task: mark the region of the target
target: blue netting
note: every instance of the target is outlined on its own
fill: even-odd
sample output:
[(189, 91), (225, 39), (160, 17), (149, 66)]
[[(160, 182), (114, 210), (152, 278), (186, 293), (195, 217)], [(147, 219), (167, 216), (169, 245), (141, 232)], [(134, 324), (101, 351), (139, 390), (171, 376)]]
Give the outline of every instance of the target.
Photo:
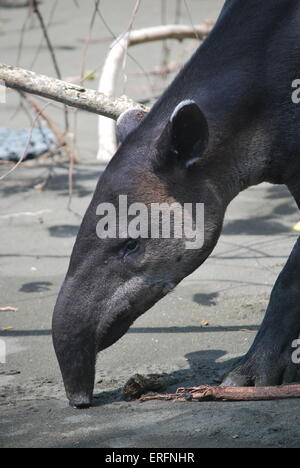
[[(17, 131), (4, 128), (0, 128), (0, 160), (9, 161), (18, 161), (22, 157), (27, 146), (31, 131), (30, 129), (19, 130)], [(33, 159), (47, 152), (55, 149), (56, 145), (55, 136), (49, 129), (43, 128), (41, 129), (33, 129), (31, 138), (26, 155), (26, 159)]]

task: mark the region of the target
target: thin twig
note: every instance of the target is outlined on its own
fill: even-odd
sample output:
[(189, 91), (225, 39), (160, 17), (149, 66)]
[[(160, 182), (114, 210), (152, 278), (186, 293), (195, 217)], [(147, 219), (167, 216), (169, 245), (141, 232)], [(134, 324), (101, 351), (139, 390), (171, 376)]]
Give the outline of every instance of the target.
[[(40, 54), (44, 40), (45, 38), (43, 33), (41, 40), (34, 57), (31, 63), (30, 68), (31, 69), (33, 69), (38, 58)], [(58, 0), (55, 0), (48, 20), (46, 28), (47, 28), (47, 32), (48, 31), (50, 27), (56, 10), (58, 2)]]
[[(167, 39), (163, 41), (162, 50), (163, 54), (162, 61), (162, 68), (163, 70), (167, 68), (170, 57), (170, 48), (168, 44), (168, 40)], [(161, 17), (162, 21), (161, 21), (164, 26), (167, 24), (167, 4), (166, 0), (161, 0)], [(167, 76), (166, 72), (161, 74), (163, 80), (166, 80)]]
[(23, 96), (35, 110), (40, 117), (45, 121), (56, 137), (59, 147), (64, 148), (70, 162), (77, 163), (80, 161), (76, 153), (74, 148), (71, 148), (66, 139), (66, 136), (61, 132), (59, 128), (51, 118), (45, 113), (43, 109), (30, 95), (20, 92)]
[(98, 7), (99, 9), (100, 0), (95, 0), (95, 5), (93, 14), (90, 22), (89, 29), (87, 37), (85, 41), (84, 49), (83, 50), (81, 68), (81, 77), (80, 82), (84, 84), (85, 78), (85, 68), (86, 58), (88, 50), (89, 45), (90, 45), (92, 33), (96, 18)]
[[(110, 27), (106, 21), (102, 13), (100, 8), (98, 6), (97, 11), (97, 13), (99, 16), (103, 24), (111, 35), (115, 41), (112, 46), (116, 45), (123, 40), (124, 36), (127, 33), (124, 33), (119, 36), (116, 35)], [(144, 72), (148, 82), (149, 87), (151, 92), (153, 92), (153, 87), (149, 77), (148, 78), (147, 73), (143, 66), (142, 66), (138, 60), (136, 60), (134, 56), (127, 52), (127, 56), (139, 67), (142, 72)], [(94, 70), (95, 73), (99, 70), (100, 66), (98, 68)]]
[[(28, 152), (31, 140), (34, 127), (40, 116), (38, 114), (35, 119), (32, 127), (30, 131), (30, 135), (29, 135), (28, 139), (24, 152), (22, 156), (12, 169), (11, 169), (6, 173), (2, 176), (0, 177), (0, 181), (4, 180), (7, 177), (18, 168), (25, 158)], [(42, 111), (44, 111), (50, 104), (51, 103), (47, 103), (43, 108)]]
[(198, 40), (201, 40), (201, 38), (195, 26), (193, 21), (191, 12), (189, 6), (187, 2), (187, 0), (184, 0), (184, 2), (189, 18), (192, 27), (193, 27), (195, 35)]
[[(96, 18), (97, 14), (97, 10), (100, 4), (100, 0), (96, 0), (93, 14), (90, 22), (88, 34), (85, 43), (83, 50), (82, 57), (80, 79), (80, 83), (84, 83), (85, 79), (86, 58), (91, 39), (92, 33)], [(70, 161), (69, 168), (68, 181), (69, 191), (68, 210), (71, 210), (71, 206), (73, 197), (73, 179), (74, 165), (74, 161), (72, 158)], [(76, 140), (78, 117), (78, 110), (75, 111), (74, 120), (73, 144), (74, 149), (76, 145)]]
[(123, 92), (124, 94), (126, 90), (126, 86), (128, 78), (126, 74), (126, 67), (128, 52), (129, 43), (130, 39), (130, 35), (132, 31), (135, 18), (140, 7), (141, 1), (142, 0), (137, 0), (132, 13), (129, 25), (125, 34), (124, 32), (124, 35), (128, 38), (124, 45), (124, 56), (122, 70), (123, 68), (123, 77), (124, 81)]
[(24, 38), (26, 30), (27, 24), (31, 16), (32, 12), (32, 11), (29, 4), (28, 6), (28, 10), (27, 15), (23, 24), (21, 31), (19, 44), (18, 49), (17, 61), (16, 62), (18, 67), (20, 65), (21, 53), (22, 53)]
[[(58, 79), (62, 80), (62, 77), (58, 64), (52, 44), (42, 15), (39, 9), (37, 0), (28, 0), (31, 2), (33, 9), (34, 13), (36, 14), (38, 18), (48, 47), (52, 60)], [(69, 125), (68, 110), (66, 105), (64, 109), (65, 119), (66, 133), (68, 133), (69, 129)]]

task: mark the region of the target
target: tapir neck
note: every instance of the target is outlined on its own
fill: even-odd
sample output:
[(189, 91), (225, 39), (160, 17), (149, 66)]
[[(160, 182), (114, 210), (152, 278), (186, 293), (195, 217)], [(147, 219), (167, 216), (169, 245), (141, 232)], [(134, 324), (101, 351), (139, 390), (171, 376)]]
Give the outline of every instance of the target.
[[(226, 203), (247, 187), (266, 181), (277, 183), (284, 183), (282, 165), (288, 156), (284, 143), (282, 123), (284, 111), (290, 116), (297, 110), (288, 108), (291, 103), (291, 81), (297, 74), (296, 65), (300, 60), (288, 62), (284, 75), (278, 62), (287, 61), (293, 46), (294, 37), (290, 23), (300, 6), (298, 2), (291, 1), (261, 2), (261, 0), (228, 0), (213, 31), (187, 64), (182, 71), (156, 104), (145, 121), (143, 136), (148, 134), (151, 139), (155, 138), (166, 124), (175, 107), (183, 100), (192, 99), (199, 105), (208, 120), (210, 135), (210, 141), (208, 150), (199, 166), (199, 176), (203, 176), (203, 169), (218, 186), (221, 182), (226, 185)], [(282, 44), (282, 28), (286, 28), (289, 33)]]

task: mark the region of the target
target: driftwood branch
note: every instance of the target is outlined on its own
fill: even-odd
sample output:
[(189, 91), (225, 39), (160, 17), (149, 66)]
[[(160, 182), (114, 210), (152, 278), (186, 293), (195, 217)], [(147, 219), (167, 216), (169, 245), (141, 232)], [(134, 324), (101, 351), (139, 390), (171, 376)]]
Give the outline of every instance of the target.
[(145, 108), (143, 106), (135, 102), (126, 96), (118, 98), (113, 98), (93, 90), (84, 88), (80, 86), (56, 79), (51, 78), (23, 69), (0, 63), (0, 78), (8, 88), (16, 89), (45, 98), (83, 110), (110, 118), (115, 120), (125, 111), (133, 107)]
[(286, 399), (300, 398), (300, 385), (285, 385), (287, 386), (261, 387), (224, 387), (204, 386), (188, 388), (179, 388), (175, 394), (168, 394), (152, 395), (141, 397), (139, 401), (144, 402), (152, 400), (162, 400), (179, 402), (192, 401), (260, 401)]
[[(214, 22), (206, 22), (195, 27), (182, 25), (171, 25), (151, 27), (143, 29), (131, 31), (118, 37), (112, 44), (104, 64), (100, 81), (98, 91), (108, 96), (112, 96), (115, 94), (117, 79), (126, 54), (129, 47), (139, 44), (170, 39), (182, 40), (185, 39), (205, 39), (212, 29)], [(116, 150), (115, 123), (100, 116), (98, 133), (99, 137), (99, 147), (97, 159), (106, 162), (110, 160)]]

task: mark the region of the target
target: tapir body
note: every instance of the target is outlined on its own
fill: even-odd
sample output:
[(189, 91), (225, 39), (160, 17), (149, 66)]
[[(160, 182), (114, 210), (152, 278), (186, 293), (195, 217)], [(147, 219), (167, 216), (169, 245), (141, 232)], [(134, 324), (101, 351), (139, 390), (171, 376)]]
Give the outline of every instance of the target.
[[(213, 31), (148, 114), (138, 111), (129, 112), (119, 118), (118, 131), (121, 141), (120, 147), (101, 178), (83, 221), (73, 252), (68, 273), (56, 304), (53, 321), (53, 338), (68, 398), (73, 406), (80, 408), (90, 406), (92, 399), (97, 353), (117, 341), (138, 318), (204, 262), (214, 249), (221, 233), (225, 212), (228, 205), (242, 190), (265, 181), (286, 185), (300, 207), (300, 107), (292, 102), (292, 82), (300, 76), (300, 0), (227, 0)], [(293, 382), (298, 367), (292, 362), (292, 343), (300, 334), (300, 244), (299, 240), (275, 286), (263, 325), (250, 351), (224, 380), (224, 385), (270, 385)], [(96, 233), (98, 220), (97, 207), (102, 203), (116, 204), (120, 195), (126, 196), (130, 204), (140, 202), (148, 206), (152, 203), (203, 203), (205, 207), (204, 242), (200, 249), (188, 250), (182, 238), (115, 238), (99, 239)]]

